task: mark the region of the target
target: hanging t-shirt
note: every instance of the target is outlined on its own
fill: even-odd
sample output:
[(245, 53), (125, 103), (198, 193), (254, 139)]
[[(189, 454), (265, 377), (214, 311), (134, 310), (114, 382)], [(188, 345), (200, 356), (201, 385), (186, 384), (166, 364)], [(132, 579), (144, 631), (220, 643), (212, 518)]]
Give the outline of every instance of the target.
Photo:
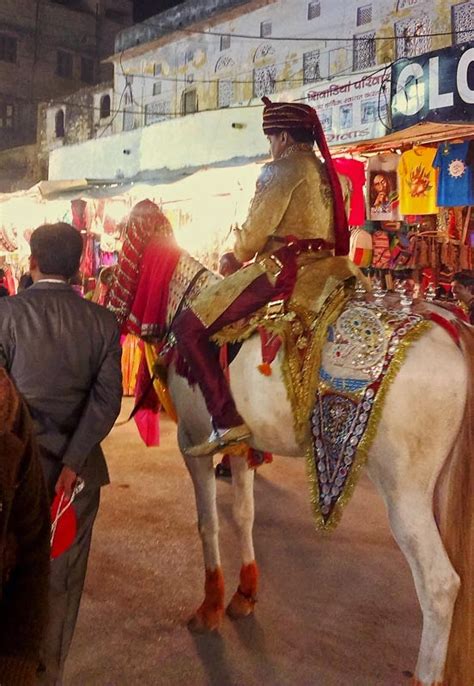
[(471, 169), (466, 163), (468, 152), (469, 143), (467, 142), (452, 144), (446, 142), (440, 144), (433, 163), (433, 166), (439, 170), (437, 198), (438, 205), (442, 207), (454, 207), (474, 204), (474, 195), (471, 174)]
[(397, 170), (399, 164), (400, 156), (394, 153), (381, 154), (376, 155), (369, 160), (368, 171), (368, 195), (369, 217), (372, 221), (396, 221), (401, 219), (399, 207), (399, 186)]
[(365, 209), (363, 189), (365, 182), (365, 170), (364, 163), (357, 160), (346, 158), (335, 158), (334, 162), (337, 172), (349, 178), (351, 182), (352, 188), (350, 203), (350, 212), (348, 220), (349, 225), (354, 226), (362, 226), (365, 222)]
[(426, 147), (417, 147), (402, 153), (399, 166), (400, 188), (400, 208), (403, 215), (416, 215), (435, 214), (439, 211), (436, 200), (437, 180), (437, 171), (432, 165), (436, 154), (436, 148)]

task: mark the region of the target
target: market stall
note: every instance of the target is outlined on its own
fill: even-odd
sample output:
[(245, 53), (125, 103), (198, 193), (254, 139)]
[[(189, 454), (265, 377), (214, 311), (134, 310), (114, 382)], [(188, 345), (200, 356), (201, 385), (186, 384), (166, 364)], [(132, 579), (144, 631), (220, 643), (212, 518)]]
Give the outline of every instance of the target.
[(423, 290), (431, 283), (434, 288), (441, 286), (448, 290), (453, 274), (459, 271), (473, 269), (474, 215), (471, 210), (474, 200), (474, 125), (424, 122), (381, 138), (360, 142), (351, 146), (338, 146), (332, 149), (339, 172), (348, 176), (353, 189), (350, 221), (351, 227), (351, 258), (371, 275), (376, 275), (385, 287), (392, 288), (395, 279), (409, 280)]

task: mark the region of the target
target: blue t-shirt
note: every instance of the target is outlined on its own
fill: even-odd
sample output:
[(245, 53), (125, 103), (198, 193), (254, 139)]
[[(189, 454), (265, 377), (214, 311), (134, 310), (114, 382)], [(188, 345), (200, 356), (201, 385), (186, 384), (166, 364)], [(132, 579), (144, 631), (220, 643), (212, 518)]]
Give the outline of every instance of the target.
[(474, 205), (474, 190), (472, 180), (472, 169), (466, 162), (469, 142), (455, 144), (445, 143), (440, 143), (432, 167), (439, 168), (439, 173), (437, 195), (437, 204), (441, 207), (450, 207)]

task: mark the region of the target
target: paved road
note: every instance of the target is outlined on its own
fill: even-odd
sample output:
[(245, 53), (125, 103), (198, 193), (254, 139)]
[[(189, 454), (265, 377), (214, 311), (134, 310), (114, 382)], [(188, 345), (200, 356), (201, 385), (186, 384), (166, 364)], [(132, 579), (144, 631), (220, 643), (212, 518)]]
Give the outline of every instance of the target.
[[(256, 551), (262, 574), (261, 589), (255, 617), (233, 623), (227, 618), (221, 635), (193, 637), (186, 628), (186, 620), (201, 601), (203, 573), (191, 482), (176, 447), (174, 427), (167, 419), (162, 421), (162, 447), (145, 450), (132, 424), (115, 428), (105, 445), (113, 483), (103, 491), (102, 505), (96, 527), (83, 602), (66, 675), (66, 686), (409, 686), (409, 670), (414, 667), (422, 622), (409, 570), (390, 535), (382, 503), (367, 478), (362, 480), (338, 530), (330, 537), (321, 537), (313, 528), (303, 461), (281, 458), (260, 470), (256, 480)], [(237, 584), (240, 561), (231, 513), (231, 486), (222, 480), (218, 484), (223, 560), (229, 599)], [(124, 415), (131, 402), (124, 402)]]

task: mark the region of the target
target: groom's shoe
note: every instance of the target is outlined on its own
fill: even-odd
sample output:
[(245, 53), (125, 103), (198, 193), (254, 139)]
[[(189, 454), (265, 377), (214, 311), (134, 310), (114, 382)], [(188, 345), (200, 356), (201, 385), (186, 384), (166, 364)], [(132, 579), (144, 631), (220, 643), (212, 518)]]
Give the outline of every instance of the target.
[(250, 428), (243, 422), (241, 425), (225, 429), (214, 429), (208, 439), (204, 442), (186, 450), (186, 455), (192, 457), (201, 457), (210, 456), (218, 452), (222, 452), (226, 447), (238, 444), (249, 439), (251, 435)]

